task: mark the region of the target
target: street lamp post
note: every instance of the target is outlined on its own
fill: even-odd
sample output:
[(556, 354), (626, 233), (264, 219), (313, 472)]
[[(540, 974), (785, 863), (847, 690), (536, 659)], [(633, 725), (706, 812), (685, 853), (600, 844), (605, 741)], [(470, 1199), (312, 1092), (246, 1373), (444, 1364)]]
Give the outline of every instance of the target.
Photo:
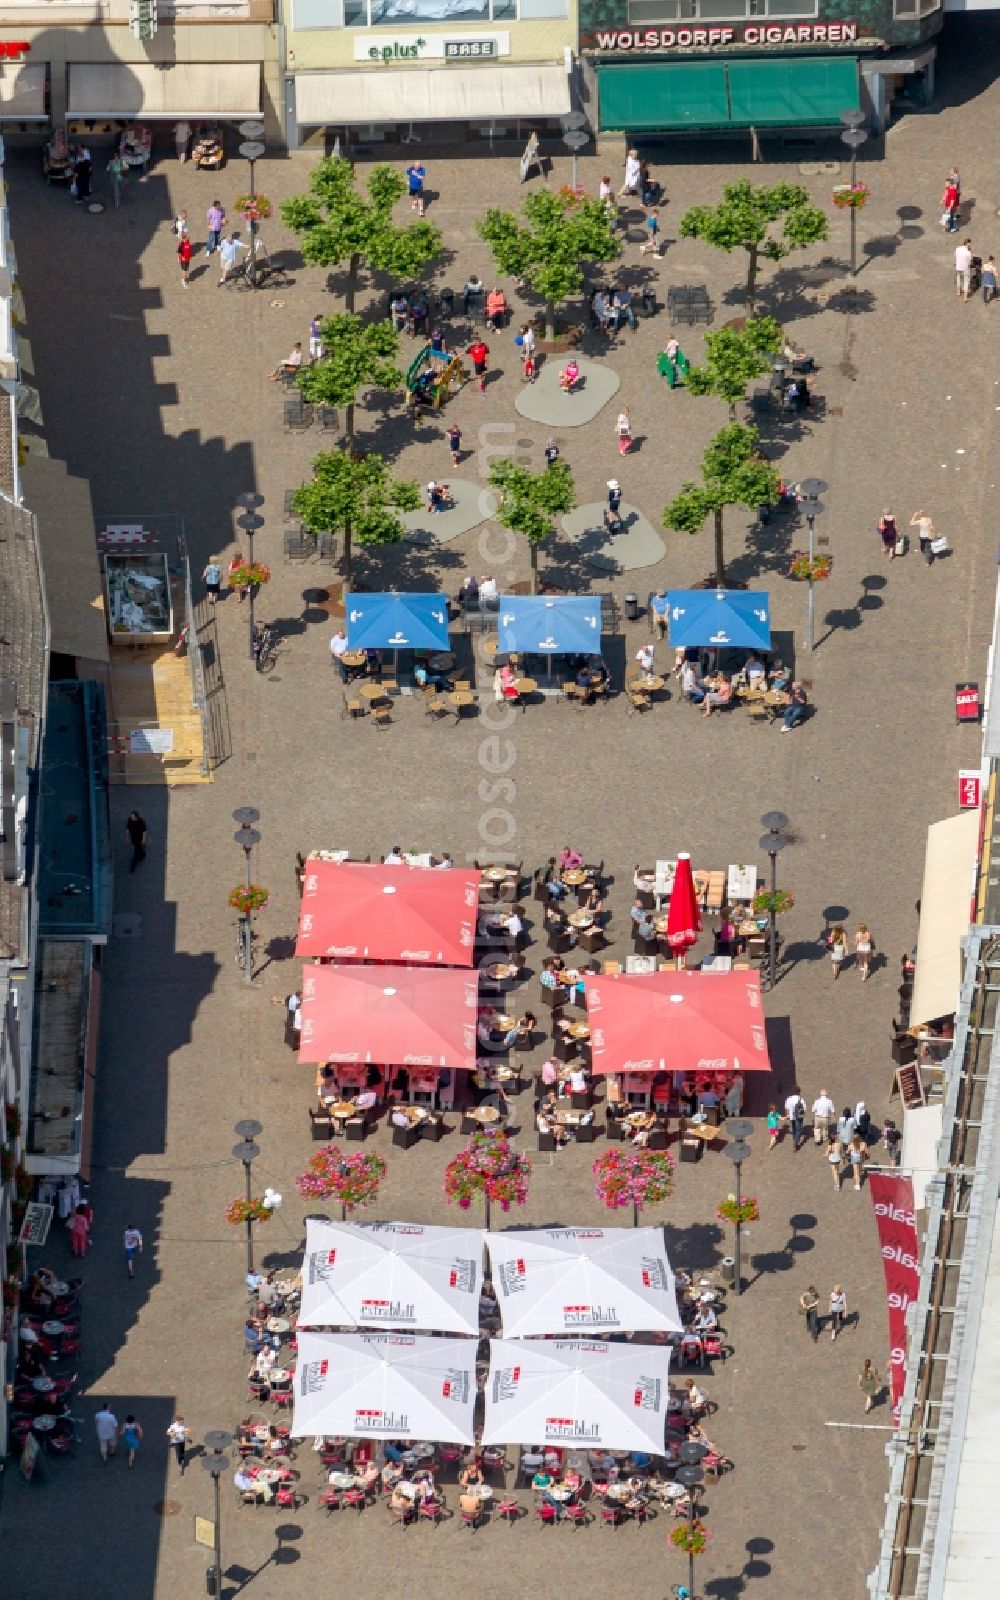
[[(735, 1196), (737, 1208), (742, 1204), (741, 1179), (742, 1164), (752, 1155), (751, 1147), (747, 1140), (753, 1126), (748, 1119), (734, 1118), (727, 1121), (724, 1129), (731, 1134), (730, 1140), (724, 1147), (724, 1153), (733, 1162), (735, 1171)], [(741, 1225), (737, 1213), (734, 1248), (735, 1272), (734, 1286), (737, 1297), (742, 1295), (741, 1255)]]
[[(852, 110), (841, 113), (840, 120), (846, 126), (840, 137), (849, 148), (851, 153), (851, 190), (855, 189), (856, 181), (857, 151), (868, 141), (868, 132), (860, 125), (865, 121), (864, 113), (859, 110)], [(850, 208), (850, 271), (852, 280), (856, 275), (856, 207), (852, 204)]]
[(570, 111), (561, 118), (561, 125), (563, 129), (563, 142), (572, 154), (572, 189), (576, 191), (578, 179), (578, 153), (589, 141), (589, 136), (585, 131), (586, 119), (583, 113), (578, 111)]
[[(250, 825), (259, 819), (259, 813), (254, 807), (242, 807), (233, 813), (233, 817), (240, 825), (234, 834), (234, 841), (243, 849), (245, 860), (245, 888), (249, 892), (252, 882), (252, 849), (261, 840), (261, 833)], [(249, 986), (253, 980), (252, 912), (249, 908), (240, 914), (240, 938), (243, 950), (244, 982)]]
[[(236, 520), (238, 526), (246, 536), (248, 565), (252, 567), (254, 562), (254, 554), (253, 543), (255, 535), (264, 527), (264, 519), (259, 513), (259, 509), (264, 503), (264, 497), (254, 492), (249, 492), (238, 496), (237, 503), (243, 510)], [(248, 629), (249, 627), (248, 642), (250, 659), (254, 660), (255, 604), (255, 588), (252, 583), (249, 588)]]
[(214, 1564), (208, 1574), (208, 1593), (216, 1600), (221, 1600), (222, 1592), (221, 1511), (220, 1480), (230, 1467), (230, 1460), (223, 1452), (233, 1441), (233, 1436), (224, 1430), (213, 1430), (205, 1434), (206, 1454), (201, 1458), (203, 1468), (212, 1475), (214, 1492)]
[(770, 861), (770, 892), (771, 902), (769, 918), (769, 957), (768, 990), (773, 989), (776, 979), (777, 945), (776, 934), (776, 914), (774, 904), (777, 889), (776, 874), (777, 855), (789, 842), (783, 831), (788, 827), (788, 818), (782, 813), (774, 811), (763, 814), (761, 822), (769, 830), (759, 839), (759, 847), (767, 853)]
[(688, 1491), (688, 1518), (689, 1540), (688, 1563), (688, 1586), (690, 1600), (695, 1600), (695, 1557), (690, 1545), (693, 1538), (695, 1514), (695, 1490), (705, 1477), (701, 1463), (707, 1453), (707, 1447), (696, 1441), (688, 1441), (680, 1447), (679, 1456), (682, 1464), (676, 1470), (675, 1477)]
[(827, 488), (827, 484), (822, 480), (811, 478), (803, 480), (799, 485), (803, 498), (801, 505), (807, 520), (809, 573), (808, 582), (806, 648), (810, 654), (814, 648), (814, 582), (812, 569), (815, 555), (814, 521), (816, 516), (822, 513), (824, 508), (818, 497)]
[[(245, 1176), (245, 1196), (248, 1207), (252, 1198), (252, 1163), (260, 1154), (260, 1148), (255, 1142), (256, 1136), (263, 1132), (262, 1124), (253, 1119), (244, 1119), (236, 1124), (234, 1130), (240, 1137), (241, 1142), (233, 1147), (232, 1155), (243, 1163)], [(247, 1271), (248, 1277), (254, 1273), (253, 1241), (253, 1224), (249, 1215), (246, 1221)]]
[(256, 121), (247, 121), (239, 125), (239, 131), (244, 141), (239, 147), (239, 152), (249, 163), (250, 223), (250, 258), (249, 262), (251, 291), (255, 291), (257, 287), (256, 260), (257, 246), (257, 232), (255, 174), (255, 162), (265, 154), (265, 146), (263, 142), (264, 124)]

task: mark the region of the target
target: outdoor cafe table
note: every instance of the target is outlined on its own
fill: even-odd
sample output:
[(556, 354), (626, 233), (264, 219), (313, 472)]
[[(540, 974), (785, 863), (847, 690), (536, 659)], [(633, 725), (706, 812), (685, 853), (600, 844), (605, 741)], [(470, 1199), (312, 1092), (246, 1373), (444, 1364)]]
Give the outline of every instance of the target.
[(589, 1039), (590, 1035), (590, 1029), (589, 1024), (582, 1022), (574, 1022), (569, 1025), (567, 1030), (569, 1037), (577, 1041), (581, 1041)]
[(48, 1415), (40, 1415), (33, 1418), (31, 1423), (32, 1431), (39, 1432), (43, 1432), (52, 1431), (56, 1426), (57, 1418), (50, 1414)]
[(353, 1115), (356, 1109), (354, 1103), (349, 1101), (337, 1101), (328, 1104), (327, 1109), (330, 1116), (340, 1119), (345, 1119)]
[(32, 1379), (32, 1386), (35, 1391), (39, 1393), (50, 1393), (55, 1387), (54, 1380), (43, 1374)]
[(49, 1337), (60, 1337), (66, 1330), (66, 1326), (61, 1320), (49, 1320), (42, 1323), (42, 1332)]
[(274, 1468), (259, 1468), (252, 1475), (256, 1483), (274, 1487), (281, 1482), (285, 1476), (285, 1470)]
[(428, 658), (428, 665), (432, 671), (441, 672), (446, 671), (452, 667), (455, 658), (453, 653), (449, 652), (440, 652)]
[(536, 681), (529, 677), (523, 677), (515, 680), (515, 687), (519, 695), (523, 697), (537, 692), (538, 686)]
[(413, 1127), (423, 1121), (428, 1119), (429, 1114), (425, 1108), (419, 1105), (409, 1104), (396, 1104), (393, 1108), (392, 1116), (402, 1114)]
[(70, 1284), (61, 1280), (55, 1280), (48, 1287), (50, 1294), (56, 1299), (62, 1299), (69, 1295), (70, 1291)]
[(513, 870), (504, 866), (494, 865), (482, 869), (482, 876), (491, 882), (496, 883), (501, 883), (509, 876), (513, 876)]
[(386, 697), (384, 688), (382, 684), (376, 681), (373, 681), (362, 684), (357, 691), (361, 698), (372, 702)]
[(462, 709), (474, 703), (474, 696), (470, 690), (452, 691), (447, 697), (450, 704), (455, 708), (456, 713), (460, 713)]
[(328, 1479), (329, 1485), (337, 1489), (344, 1490), (351, 1489), (357, 1485), (358, 1481), (354, 1474), (334, 1471), (330, 1473)]
[(752, 900), (756, 892), (758, 875), (756, 865), (730, 864), (728, 868), (727, 893), (729, 902)]
[(502, 1065), (490, 1068), (490, 1075), (497, 1083), (506, 1083), (514, 1080), (517, 1075), (516, 1069), (509, 1066)]
[(362, 667), (365, 663), (365, 652), (362, 650), (349, 650), (343, 654), (340, 658), (344, 665), (350, 668), (357, 668)]
[(465, 1113), (470, 1119), (485, 1124), (491, 1124), (499, 1121), (499, 1113), (498, 1108), (484, 1105), (470, 1108)]
[[(518, 968), (515, 964), (507, 962), (496, 962), (484, 966), (482, 970), (485, 976), (494, 982), (510, 979), (517, 975)], [(499, 1027), (501, 1019), (496, 1019)]]
[(550, 1498), (561, 1503), (566, 1503), (571, 1499), (577, 1491), (566, 1484), (555, 1483), (543, 1492)]
[(279, 1367), (275, 1367), (269, 1372), (267, 1380), (272, 1387), (280, 1387), (291, 1383), (293, 1372), (289, 1369)]
[(469, 1484), (463, 1491), (463, 1492), (476, 1497), (485, 1503), (492, 1499), (493, 1495), (493, 1489), (487, 1484)]
[(568, 887), (577, 888), (583, 885), (586, 880), (586, 872), (581, 868), (564, 869), (561, 873), (561, 880)]
[(575, 1127), (593, 1120), (593, 1112), (560, 1107), (550, 1114), (553, 1120), (559, 1125), (569, 1127)]
[(665, 678), (654, 674), (644, 674), (634, 681), (636, 687), (650, 693), (655, 693), (663, 689), (665, 685)]
[(579, 929), (585, 929), (591, 927), (594, 923), (595, 919), (593, 913), (583, 910), (579, 910), (569, 914), (567, 920), (572, 927)]
[(626, 1483), (609, 1484), (606, 1493), (606, 1498), (621, 1503), (636, 1500), (642, 1501), (642, 1496), (638, 1494)]
[(655, 1113), (643, 1111), (638, 1111), (630, 1114), (626, 1119), (629, 1125), (635, 1128), (642, 1129), (651, 1128), (656, 1125), (657, 1118)]
[(277, 1335), (283, 1335), (289, 1331), (290, 1324), (288, 1319), (276, 1316), (267, 1319), (265, 1326), (268, 1332)]
[(498, 652), (499, 643), (498, 636), (492, 635), (483, 642), (483, 653), (488, 659), (493, 660)]

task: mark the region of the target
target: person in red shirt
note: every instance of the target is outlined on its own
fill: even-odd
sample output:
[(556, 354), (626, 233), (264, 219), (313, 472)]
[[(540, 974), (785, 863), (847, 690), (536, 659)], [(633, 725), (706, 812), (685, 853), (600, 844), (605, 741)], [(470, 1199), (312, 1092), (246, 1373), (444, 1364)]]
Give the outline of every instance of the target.
[(189, 271), (192, 253), (191, 239), (187, 233), (183, 233), (178, 241), (177, 250), (177, 256), (180, 268), (183, 286), (187, 287), (189, 282)]
[(958, 214), (960, 199), (959, 189), (953, 178), (949, 176), (946, 181), (942, 198), (942, 225), (946, 231), (957, 231), (958, 225)]
[(489, 353), (489, 348), (481, 339), (477, 339), (468, 349), (467, 353), (472, 360), (480, 392), (485, 394), (487, 365)]

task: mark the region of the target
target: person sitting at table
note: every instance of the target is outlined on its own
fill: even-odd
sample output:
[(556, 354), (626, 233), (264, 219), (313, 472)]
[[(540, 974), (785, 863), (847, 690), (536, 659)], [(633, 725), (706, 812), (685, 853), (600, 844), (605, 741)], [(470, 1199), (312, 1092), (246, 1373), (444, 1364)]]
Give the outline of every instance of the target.
[(331, 660), (339, 669), (342, 679), (345, 683), (349, 681), (350, 671), (342, 658), (349, 652), (349, 645), (346, 633), (342, 628), (334, 633), (330, 640), (330, 646)]
[(685, 660), (681, 673), (681, 695), (692, 704), (700, 705), (704, 702), (708, 686), (699, 678), (695, 662)]
[(471, 304), (481, 299), (485, 293), (485, 286), (476, 273), (472, 272), (462, 290), (464, 311), (468, 317)]
[(410, 304), (410, 315), (414, 337), (425, 334), (429, 317), (429, 307), (427, 299), (423, 292), (418, 290), (414, 295)]
[(480, 603), (494, 604), (498, 601), (499, 593), (496, 579), (491, 575), (481, 575), (478, 587)]
[(408, 1494), (403, 1491), (401, 1485), (398, 1481), (391, 1490), (390, 1505), (393, 1512), (401, 1515), (404, 1523), (412, 1520), (416, 1514), (416, 1510), (413, 1500)]
[(473, 1458), (462, 1470), (459, 1475), (459, 1483), (464, 1487), (483, 1485), (484, 1479), (481, 1469), (477, 1461)]
[(788, 692), (788, 703), (782, 719), (781, 733), (791, 731), (804, 720), (808, 703), (808, 697), (801, 683), (793, 681)]
[[(443, 674), (430, 671), (422, 663), (415, 663), (413, 671), (414, 679), (419, 688), (433, 687), (440, 692), (452, 693), (453, 685)], [(451, 864), (442, 861), (438, 866)]]
[(317, 1076), (317, 1088), (318, 1098), (325, 1103), (336, 1101), (338, 1097), (338, 1093), (335, 1070), (330, 1063), (325, 1063), (319, 1068)]
[(736, 929), (728, 907), (724, 906), (721, 912), (721, 918), (719, 927), (715, 935), (715, 955), (730, 956), (734, 954), (736, 943)]
[(259, 1323), (251, 1317), (247, 1317), (244, 1329), (244, 1343), (246, 1351), (255, 1356), (261, 1351), (264, 1341)]
[(398, 844), (395, 844), (383, 859), (382, 865), (396, 866), (400, 866), (404, 864), (401, 848)]
[(564, 1083), (568, 1088), (569, 1093), (580, 1095), (588, 1093), (590, 1081), (585, 1065), (579, 1062), (573, 1065)]
[(401, 1464), (397, 1461), (391, 1459), (386, 1461), (381, 1471), (381, 1477), (383, 1485), (386, 1489), (393, 1489), (398, 1482), (403, 1478), (404, 1470)]
[(550, 900), (557, 900), (565, 897), (566, 889), (561, 880), (557, 863), (555, 857), (550, 857), (543, 872), (542, 880)]
[(651, 914), (642, 904), (641, 899), (637, 897), (630, 910), (630, 915), (636, 935), (647, 942), (655, 939), (656, 935), (655, 923)]
[(276, 1352), (270, 1344), (263, 1344), (256, 1354), (253, 1366), (253, 1372), (259, 1377), (266, 1380), (277, 1362)]
[(710, 716), (715, 709), (726, 706), (731, 702), (733, 693), (732, 684), (724, 673), (719, 673), (715, 679), (711, 680), (704, 698), (704, 708), (702, 714), (705, 718)]
[(718, 1329), (718, 1318), (713, 1306), (709, 1303), (701, 1302), (694, 1318), (692, 1325), (693, 1330), (697, 1333), (702, 1334), (714, 1332)]
[(467, 575), (459, 589), (457, 597), (459, 605), (467, 605), (478, 604), (479, 598), (479, 583), (474, 574)]
[(601, 922), (604, 909), (604, 901), (599, 884), (591, 883), (587, 888), (581, 904), (581, 909), (592, 915), (596, 924)]
[(654, 646), (649, 643), (641, 645), (635, 656), (641, 670), (645, 675), (651, 675), (654, 670)]
[(536, 1113), (536, 1128), (539, 1133), (551, 1133), (557, 1149), (569, 1142), (569, 1132), (557, 1119), (557, 1101), (554, 1093), (549, 1093), (539, 1103)]
[(254, 1478), (245, 1468), (242, 1461), (235, 1471), (233, 1480), (235, 1488), (241, 1496), (248, 1493), (257, 1493), (259, 1488)]
[(378, 1095), (374, 1087), (368, 1086), (355, 1097), (355, 1109), (363, 1114), (375, 1109), (378, 1102)]
[(488, 323), (498, 332), (503, 326), (508, 312), (508, 305), (504, 292), (496, 285), (487, 295), (486, 302), (486, 315)]
[(506, 663), (497, 670), (496, 677), (495, 699), (499, 701), (519, 701), (520, 696), (514, 671), (510, 664)]
[(557, 863), (560, 873), (580, 869), (584, 863), (584, 858), (578, 851), (569, 845), (565, 845), (558, 855)]
[(681, 1397), (681, 1411), (687, 1420), (692, 1420), (707, 1407), (707, 1397), (692, 1377), (685, 1381), (684, 1390)]
[(393, 296), (390, 302), (390, 315), (394, 332), (401, 333), (406, 327), (409, 317), (409, 303), (406, 297), (401, 291), (397, 291)]
[(763, 688), (766, 677), (766, 669), (758, 656), (752, 650), (744, 662), (742, 672), (748, 684), (751, 689)]
[(543, 1456), (542, 1462), (535, 1471), (531, 1481), (531, 1487), (535, 1492), (543, 1494), (553, 1486), (555, 1480), (545, 1464)]
[(698, 1110), (704, 1112), (709, 1112), (715, 1110), (719, 1103), (719, 1096), (709, 1085), (698, 1091)]
[(776, 693), (785, 693), (791, 680), (790, 670), (777, 658), (771, 662), (768, 673), (769, 687)]

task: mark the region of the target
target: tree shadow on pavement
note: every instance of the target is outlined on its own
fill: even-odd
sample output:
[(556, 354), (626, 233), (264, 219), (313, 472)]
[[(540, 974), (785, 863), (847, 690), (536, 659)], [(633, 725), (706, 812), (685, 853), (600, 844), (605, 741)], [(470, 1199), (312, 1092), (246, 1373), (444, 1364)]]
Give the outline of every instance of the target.
[(690, 1270), (707, 1271), (721, 1261), (724, 1243), (723, 1229), (716, 1223), (694, 1223), (686, 1227), (679, 1227), (672, 1223), (664, 1223), (664, 1229), (669, 1239), (669, 1257), (674, 1266)]

